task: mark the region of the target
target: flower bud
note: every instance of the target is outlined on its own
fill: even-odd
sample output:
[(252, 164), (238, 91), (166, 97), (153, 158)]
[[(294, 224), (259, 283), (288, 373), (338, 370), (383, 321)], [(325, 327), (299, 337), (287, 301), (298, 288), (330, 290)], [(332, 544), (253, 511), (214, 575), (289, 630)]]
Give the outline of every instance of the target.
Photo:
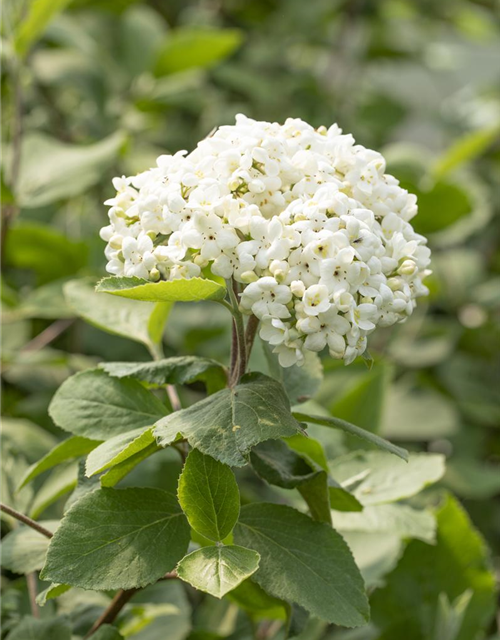
[(156, 268), (154, 268), (150, 271), (149, 276), (150, 274), (150, 279), (155, 282), (159, 281), (160, 277), (160, 273), (158, 269)]
[(201, 256), (200, 254), (199, 254), (194, 257), (193, 262), (198, 266), (201, 268), (204, 268), (209, 265), (209, 261)]
[(409, 260), (409, 259), (404, 261), (401, 265), (398, 270), (398, 274), (406, 276), (411, 276), (417, 271), (417, 267), (416, 263), (412, 260)]
[(305, 292), (305, 286), (303, 282), (301, 281), (293, 281), (290, 286), (290, 289), (293, 295), (297, 297), (302, 298)]
[(241, 274), (240, 278), (243, 283), (248, 284), (249, 284), (258, 280), (259, 279), (257, 275), (256, 275), (254, 271), (246, 271)]
[(109, 243), (110, 247), (114, 249), (121, 249), (123, 240), (123, 236), (119, 234), (115, 234), (110, 238)]

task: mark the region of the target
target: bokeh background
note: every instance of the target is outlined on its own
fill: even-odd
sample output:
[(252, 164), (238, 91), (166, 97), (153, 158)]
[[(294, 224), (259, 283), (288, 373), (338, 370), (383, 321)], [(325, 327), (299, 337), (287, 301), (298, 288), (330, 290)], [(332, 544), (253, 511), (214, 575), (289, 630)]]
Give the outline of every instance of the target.
[[(2, 35), (3, 162), (2, 175), (3, 225), (2, 313), (3, 317), (3, 501), (43, 518), (60, 517), (64, 501), (77, 482), (75, 465), (47, 477), (34, 495), (31, 489), (15, 493), (16, 478), (63, 436), (47, 417), (47, 406), (56, 389), (68, 375), (102, 360), (147, 359), (145, 347), (78, 321), (63, 294), (64, 282), (84, 275), (95, 281), (104, 275), (104, 245), (97, 233), (107, 220), (103, 201), (112, 195), (111, 177), (145, 170), (160, 154), (191, 148), (214, 127), (232, 122), (238, 111), (258, 119), (283, 121), (287, 116), (300, 117), (317, 126), (337, 122), (360, 143), (385, 153), (389, 171), (419, 197), (419, 215), (414, 221), (416, 230), (428, 236), (433, 255), (430, 295), (406, 324), (376, 334), (371, 341), (372, 369), (360, 361), (347, 368), (324, 358), (325, 379), (316, 398), (323, 409), (413, 449), (445, 453), (448, 470), (438, 489), (455, 493), (489, 546), (488, 555), (498, 574), (500, 559), (500, 4), (494, 0), (148, 0), (4, 1)], [(229, 325), (224, 311), (201, 305), (178, 305), (171, 314), (164, 339), (167, 354), (205, 354), (226, 361)], [(8, 572), (3, 578), (5, 628), (29, 610), (24, 580)], [(496, 628), (489, 608), (466, 639), (494, 636)], [(403, 581), (401, 601), (412, 604), (410, 587)], [(83, 618), (94, 612), (92, 603), (77, 604)], [(150, 483), (159, 469), (150, 467), (141, 481)], [(364, 633), (348, 638), (401, 638)], [(259, 368), (262, 354), (257, 344), (252, 365)], [(212, 637), (230, 637), (218, 624)], [(454, 635), (441, 636), (424, 640), (453, 640)], [(430, 606), (430, 595), (415, 607)], [(452, 584), (442, 589), (454, 598)], [(449, 557), (469, 552), (453, 549)], [(205, 629), (213, 612), (206, 610)], [(328, 445), (343, 450), (339, 440)]]

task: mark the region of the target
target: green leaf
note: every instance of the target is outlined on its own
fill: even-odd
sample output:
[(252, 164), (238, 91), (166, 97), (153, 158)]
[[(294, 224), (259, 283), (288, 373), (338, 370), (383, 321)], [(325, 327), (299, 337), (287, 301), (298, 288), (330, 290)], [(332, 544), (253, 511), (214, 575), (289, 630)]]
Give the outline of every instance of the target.
[(36, 603), (41, 607), (45, 606), (47, 601), (58, 597), (72, 588), (69, 585), (53, 583), (51, 585), (39, 593), (36, 598)]
[(431, 544), (435, 543), (436, 523), (434, 515), (428, 510), (418, 510), (403, 504), (383, 504), (364, 507), (363, 511), (359, 513), (336, 512), (332, 514), (333, 526), (342, 533), (349, 532), (362, 532), (396, 534), (402, 539), (415, 538)]
[(439, 179), (444, 177), (459, 166), (475, 159), (484, 153), (493, 142), (498, 139), (500, 132), (500, 128), (496, 126), (478, 130), (468, 133), (457, 140), (436, 160), (433, 169), (434, 176)]
[(44, 511), (62, 497), (74, 489), (77, 485), (78, 465), (77, 461), (67, 461), (62, 463), (52, 471), (44, 482), (42, 486), (37, 492), (29, 510), (29, 516), (37, 520)]
[(157, 422), (155, 432), (159, 444), (164, 447), (174, 441), (179, 434), (186, 438), (192, 446), (222, 462), (234, 466), (244, 466), (247, 462), (246, 457), (253, 446), (265, 440), (294, 435), (300, 431), (300, 426), (290, 413), (289, 402), (283, 389), (279, 383), (261, 374), (255, 373), (244, 376), (239, 384), (232, 389), (224, 389), (185, 409), (174, 413)]
[(23, 208), (35, 208), (78, 195), (102, 180), (103, 171), (111, 166), (124, 142), (124, 134), (117, 132), (94, 144), (82, 146), (63, 143), (45, 134), (37, 133), (29, 133), (22, 139), (20, 169), (16, 192), (17, 201)]
[(19, 490), (35, 478), (45, 471), (67, 460), (83, 456), (91, 452), (100, 442), (79, 436), (72, 436), (60, 443), (41, 459), (28, 468), (19, 486)]
[(235, 545), (215, 546), (201, 548), (184, 557), (177, 566), (177, 572), (180, 578), (199, 590), (219, 598), (221, 598), (235, 588), (256, 571), (259, 565), (260, 555), (254, 551)]
[(54, 422), (61, 428), (74, 434), (95, 439), (104, 440), (134, 429), (150, 427), (166, 413), (166, 409), (158, 399), (138, 382), (132, 379), (121, 380), (107, 376), (103, 371), (95, 369), (79, 373), (67, 379), (58, 390), (53, 398), (49, 408), (49, 413)]
[(419, 640), (432, 638), (436, 623), (439, 599), (443, 593), (452, 602), (470, 588), (472, 595), (456, 640), (469, 640), (482, 634), (491, 621), (495, 611), (495, 580), (490, 563), (488, 550), (483, 539), (473, 527), (463, 508), (450, 495), (437, 514), (437, 545), (431, 546), (416, 539), (409, 544), (397, 566), (386, 578), (387, 586), (375, 592), (372, 602), (374, 622), (381, 631), (388, 630), (399, 624)]
[(405, 449), (401, 448), (378, 436), (338, 418), (329, 416), (313, 416), (297, 412), (293, 412), (293, 416), (299, 421), (313, 424), (317, 424), (329, 427), (338, 428), (351, 435), (353, 435), (365, 440), (383, 450), (398, 456), (404, 460), (408, 460), (408, 453)]
[(65, 617), (57, 618), (38, 619), (30, 616), (25, 616), (21, 622), (9, 633), (8, 640), (71, 640), (71, 628), (69, 620)]
[(87, 458), (86, 465), (86, 475), (89, 477), (126, 461), (130, 458), (143, 451), (151, 445), (156, 444), (151, 428), (146, 430), (140, 428), (117, 435), (101, 444), (91, 452)]
[(86, 264), (88, 250), (85, 244), (81, 242), (74, 242), (59, 232), (49, 227), (30, 223), (23, 223), (12, 227), (7, 235), (4, 258), (7, 264), (20, 269), (30, 269), (35, 271), (38, 283), (45, 283), (66, 276), (73, 275)]
[(167, 41), (159, 53), (155, 67), (155, 74), (159, 76), (195, 68), (209, 68), (231, 55), (241, 44), (243, 37), (242, 31), (234, 29), (218, 29), (203, 27), (186, 27), (177, 29), (169, 34)]
[(108, 470), (100, 479), (101, 486), (106, 487), (113, 487), (122, 479), (127, 475), (141, 462), (161, 449), (154, 441), (153, 443), (135, 453), (135, 454), (125, 459)]
[(119, 29), (120, 49), (120, 62), (127, 69), (131, 76), (138, 76), (150, 69), (166, 36), (167, 26), (158, 12), (146, 5), (137, 5), (131, 7), (121, 16)]
[(284, 440), (291, 449), (304, 456), (324, 470), (328, 472), (328, 464), (325, 452), (320, 442), (306, 435), (299, 434), (291, 437), (284, 438)]
[(299, 605), (315, 616), (332, 623), (349, 627), (365, 625), (369, 617), (369, 607), (361, 576), (349, 549), (339, 534), (326, 524), (313, 521), (307, 516), (287, 506), (270, 504), (252, 504), (243, 507), (234, 534), (235, 542), (257, 551), (261, 557), (260, 567), (253, 579), (271, 595)]
[[(15, 528), (2, 538), (1, 553), (2, 563), (2, 567), (19, 574), (27, 574), (41, 569), (44, 563), (50, 539), (24, 524)], [(58, 520), (40, 521), (40, 524), (49, 530), (54, 532), (59, 524)]]
[(46, 563), (41, 574), (42, 579), (93, 590), (124, 589), (138, 588), (154, 582), (173, 569), (186, 552), (189, 542), (189, 526), (174, 496), (162, 490), (150, 488), (130, 488), (117, 490), (105, 488), (83, 496), (65, 515), (58, 530), (51, 540)]
[(444, 457), (440, 454), (410, 454), (408, 462), (404, 462), (383, 452), (373, 451), (358, 451), (335, 459), (330, 465), (332, 476), (346, 488), (350, 488), (357, 499), (364, 505), (371, 505), (392, 502), (415, 495), (427, 486), (436, 482), (443, 476), (445, 468), (444, 463)]
[(314, 470), (310, 464), (294, 451), (284, 442), (280, 440), (269, 440), (259, 444), (252, 449), (250, 456), (250, 461), (253, 469), (260, 477), (270, 484), (287, 489), (294, 489), (306, 483), (312, 478), (322, 472)]
[(152, 282), (133, 276), (128, 277), (108, 277), (103, 279), (97, 284), (96, 291), (100, 293), (107, 293), (131, 299), (152, 302), (198, 301), (205, 300), (223, 300), (226, 290), (224, 286), (212, 280), (196, 277), (189, 279), (179, 279), (168, 281)]
[(188, 456), (179, 480), (178, 491), (179, 502), (192, 528), (200, 534), (214, 541), (222, 541), (231, 533), (238, 518), (240, 507), (239, 489), (233, 473), (230, 468), (197, 450), (193, 449)]
[(164, 325), (171, 308), (171, 304), (165, 302), (154, 304), (102, 296), (95, 292), (94, 280), (89, 278), (68, 282), (64, 288), (64, 294), (69, 305), (75, 312), (79, 316), (91, 324), (109, 333), (115, 334), (144, 344), (151, 350), (161, 341)]
[(120, 378), (131, 377), (149, 384), (160, 386), (167, 384), (189, 384), (198, 380), (203, 381), (212, 392), (219, 390), (225, 387), (227, 383), (226, 373), (222, 365), (214, 360), (207, 358), (192, 356), (181, 356), (168, 358), (152, 362), (138, 363), (120, 362), (102, 363), (98, 366), (111, 376)]
[(268, 364), (270, 376), (280, 382), (285, 389), (292, 405), (305, 401), (313, 397), (319, 388), (323, 380), (323, 367), (318, 354), (310, 351), (305, 353), (305, 360), (303, 365), (299, 367), (295, 366), (284, 368), (279, 365), (278, 357), (273, 353), (269, 344), (265, 341), (261, 341), (266, 359)]
[(22, 57), (27, 53), (33, 43), (42, 35), (50, 21), (68, 5), (71, 0), (31, 0), (27, 13), (17, 28), (14, 34), (14, 48), (17, 54)]
[(314, 520), (331, 524), (331, 512), (328, 482), (328, 475), (325, 471), (320, 471), (305, 483), (298, 486), (298, 490), (308, 505), (310, 514)]
[(328, 480), (328, 490), (331, 509), (336, 511), (349, 512), (358, 512), (363, 510), (363, 506), (356, 497), (345, 489), (330, 477)]
[(328, 404), (329, 412), (337, 418), (344, 420), (372, 432), (378, 432), (380, 425), (386, 392), (392, 375), (392, 368), (386, 364), (380, 363), (368, 371), (364, 371), (362, 375), (355, 377), (352, 383), (347, 385), (347, 387), (340, 396), (335, 398), (334, 402)]

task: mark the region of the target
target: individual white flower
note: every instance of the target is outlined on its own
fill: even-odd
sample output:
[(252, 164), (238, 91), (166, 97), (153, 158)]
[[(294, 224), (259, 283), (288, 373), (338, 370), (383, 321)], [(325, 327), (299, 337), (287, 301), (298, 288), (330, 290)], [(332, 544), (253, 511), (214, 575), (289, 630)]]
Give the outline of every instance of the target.
[(325, 285), (318, 284), (312, 285), (306, 289), (302, 299), (304, 307), (304, 311), (307, 315), (316, 316), (327, 311), (331, 305), (328, 288)]
[(286, 305), (290, 302), (292, 295), (288, 286), (279, 284), (274, 277), (263, 277), (257, 281), (249, 284), (242, 293), (241, 300), (241, 308), (247, 313), (251, 312), (261, 319), (265, 316), (270, 316), (276, 318), (286, 318), (290, 317), (290, 313)]
[(156, 260), (153, 254), (153, 242), (149, 236), (144, 235), (138, 239), (130, 237), (124, 238), (122, 246), (122, 253), (125, 260), (124, 271), (126, 275), (144, 278), (148, 278), (149, 272), (156, 264)]

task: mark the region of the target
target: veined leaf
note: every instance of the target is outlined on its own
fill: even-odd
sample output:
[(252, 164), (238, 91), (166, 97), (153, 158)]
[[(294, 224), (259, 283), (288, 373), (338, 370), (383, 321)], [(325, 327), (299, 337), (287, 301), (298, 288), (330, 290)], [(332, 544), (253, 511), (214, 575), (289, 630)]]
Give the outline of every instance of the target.
[(177, 572), (180, 578), (200, 590), (216, 597), (221, 598), (240, 584), (258, 569), (260, 556), (255, 551), (234, 545), (227, 546), (215, 546), (201, 548), (184, 557), (177, 566)]
[(151, 362), (139, 363), (118, 362), (102, 363), (98, 366), (111, 376), (120, 378), (129, 377), (154, 385), (177, 384), (189, 384), (198, 380), (203, 381), (211, 392), (225, 388), (227, 379), (223, 366), (214, 360), (207, 358), (192, 356), (179, 356)]
[(238, 518), (240, 507), (239, 489), (233, 473), (230, 468), (197, 450), (193, 449), (188, 456), (179, 480), (178, 491), (179, 502), (192, 528), (203, 536), (214, 541), (222, 541), (230, 534)]
[(244, 376), (239, 384), (232, 389), (224, 389), (184, 410), (178, 411), (158, 421), (155, 426), (155, 434), (161, 446), (166, 446), (175, 440), (179, 434), (186, 438), (192, 446), (220, 461), (231, 466), (244, 466), (247, 462), (247, 456), (253, 446), (263, 441), (296, 434), (300, 432), (300, 426), (290, 413), (289, 402), (283, 389), (279, 383), (264, 375), (255, 373)]
[(89, 477), (124, 462), (135, 455), (141, 452), (155, 442), (151, 428), (146, 430), (139, 428), (113, 437), (100, 445), (91, 452), (87, 458), (86, 465), (86, 475)]
[(350, 551), (340, 535), (327, 524), (313, 521), (306, 515), (286, 506), (271, 504), (251, 504), (243, 507), (234, 534), (235, 542), (257, 551), (261, 557), (260, 566), (253, 579), (272, 595), (303, 607), (313, 615), (335, 624), (352, 627), (366, 624), (369, 616), (369, 606), (361, 576)]
[(86, 495), (76, 502), (66, 514), (50, 544), (46, 563), (41, 574), (42, 579), (93, 590), (126, 589), (141, 587), (156, 581), (173, 568), (186, 552), (189, 541), (189, 526), (174, 496), (162, 490), (149, 488), (130, 488), (117, 490), (104, 488)]
[(67, 379), (58, 390), (53, 398), (49, 408), (49, 414), (59, 427), (75, 434), (95, 439), (104, 440), (134, 429), (150, 427), (166, 413), (166, 409), (158, 399), (138, 382), (132, 379), (118, 379), (110, 377), (101, 370), (92, 369), (77, 374)]
[(45, 605), (47, 601), (58, 597), (72, 588), (69, 585), (53, 583), (51, 585), (39, 593), (36, 598), (36, 602), (41, 608)]

